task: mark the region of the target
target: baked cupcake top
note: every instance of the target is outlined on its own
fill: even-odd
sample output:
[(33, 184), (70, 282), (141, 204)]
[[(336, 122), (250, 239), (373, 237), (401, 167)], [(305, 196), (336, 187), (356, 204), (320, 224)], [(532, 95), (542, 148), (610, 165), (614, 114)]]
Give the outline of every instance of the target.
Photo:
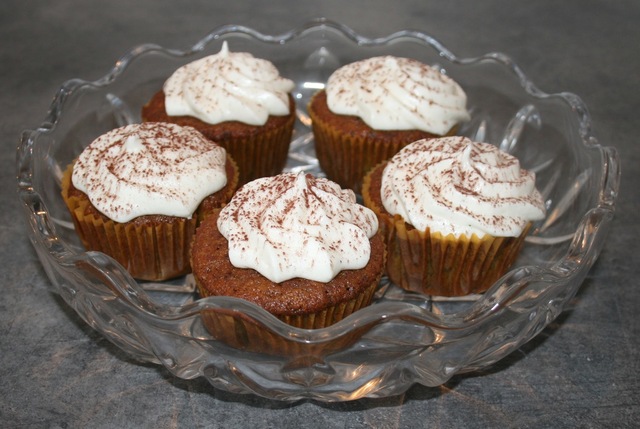
[(223, 188), (227, 181), (225, 169), (227, 151), (190, 127), (182, 127), (174, 124), (149, 122), (140, 124), (133, 124), (112, 130), (94, 140), (81, 154), (73, 166), (72, 180), (74, 187), (86, 194), (92, 204), (104, 215), (117, 222), (126, 222), (143, 215), (163, 215), (190, 218), (203, 199)]
[(382, 176), (381, 194), (384, 207), (390, 214), (400, 216), (417, 229), (438, 232), (442, 234), (467, 235), (519, 236), (529, 222), (542, 219), (545, 215), (544, 201), (535, 186), (535, 174), (521, 168), (517, 158), (500, 150), (491, 144), (475, 142), (465, 137), (446, 137), (437, 139), (419, 140), (405, 147), (388, 162)]
[(179, 116), (183, 115), (195, 117), (209, 124), (216, 124), (227, 121), (238, 121), (252, 125), (264, 125), (270, 115), (281, 116), (289, 114), (289, 101), (288, 94), (294, 87), (293, 81), (281, 77), (275, 66), (267, 60), (256, 58), (248, 53), (231, 53), (225, 41), (218, 54), (208, 56), (185, 65), (176, 70), (166, 81), (163, 87), (167, 114), (171, 116)]
[(353, 191), (341, 189), (339, 185), (329, 180), (302, 173), (284, 173), (276, 176), (257, 179), (243, 186), (220, 212), (217, 225), (222, 235), (228, 240), (230, 262), (237, 268), (252, 268), (275, 283), (298, 277), (321, 282), (330, 282), (341, 270), (360, 269), (367, 265), (371, 251), (369, 239), (376, 234), (378, 227), (377, 218), (371, 210), (357, 203)]
[(363, 60), (346, 65), (335, 71), (328, 80), (326, 87), (328, 108), (336, 114), (359, 116), (369, 127), (378, 130), (405, 130), (416, 129), (439, 135), (445, 135), (456, 124), (468, 120), (470, 116), (466, 109), (466, 94), (457, 83), (437, 70), (416, 60), (389, 56), (381, 56)]

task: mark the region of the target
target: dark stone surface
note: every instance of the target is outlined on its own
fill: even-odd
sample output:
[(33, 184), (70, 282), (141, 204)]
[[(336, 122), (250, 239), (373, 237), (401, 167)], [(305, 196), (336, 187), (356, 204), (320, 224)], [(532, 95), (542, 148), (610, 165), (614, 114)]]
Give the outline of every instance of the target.
[[(640, 3), (635, 0), (537, 1), (383, 1), (238, 0), (234, 2), (119, 0), (90, 2), (66, 0), (47, 2), (7, 0), (0, 7), (0, 189), (0, 288), (0, 420), (3, 428), (213, 427), (344, 428), (459, 427), (632, 427), (640, 418), (639, 287), (638, 278), (640, 183), (637, 171), (640, 161), (638, 114), (640, 107)], [(288, 404), (215, 390), (204, 380), (179, 380), (159, 366), (138, 364), (86, 325), (59, 297), (48, 290), (48, 280), (28, 240), (15, 191), (15, 148), (21, 131), (40, 123), (57, 87), (71, 76), (92, 79), (101, 76), (126, 49), (146, 41), (182, 49), (217, 26), (231, 22), (252, 26), (264, 32), (279, 33), (319, 15), (337, 20), (368, 36), (380, 36), (405, 28), (428, 31), (461, 57), (501, 50), (513, 57), (544, 92), (571, 91), (581, 96), (590, 108), (594, 129), (603, 144), (616, 146), (621, 155), (623, 175), (617, 213), (604, 250), (570, 307), (537, 337), (494, 366), (478, 374), (457, 377), (439, 388), (416, 386), (400, 397), (330, 404), (307, 402)]]

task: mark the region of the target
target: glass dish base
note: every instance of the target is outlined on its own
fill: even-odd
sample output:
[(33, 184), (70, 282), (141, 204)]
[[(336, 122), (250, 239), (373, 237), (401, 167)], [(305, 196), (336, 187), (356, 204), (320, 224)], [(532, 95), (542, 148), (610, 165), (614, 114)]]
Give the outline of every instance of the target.
[[(613, 213), (619, 185), (619, 158), (613, 148), (600, 145), (592, 132), (588, 110), (578, 96), (568, 93), (547, 94), (540, 90), (510, 58), (498, 52), (462, 59), (426, 33), (406, 30), (376, 39), (367, 38), (338, 23), (319, 18), (281, 35), (267, 35), (239, 25), (221, 26), (184, 51), (143, 44), (126, 53), (105, 76), (95, 81), (72, 79), (61, 85), (45, 119), (36, 128), (24, 132), (17, 153), (17, 185), (30, 238), (56, 292), (91, 326), (138, 360), (161, 364), (178, 377), (189, 379), (203, 376), (216, 388), (288, 401), (309, 398), (321, 401), (340, 401), (397, 395), (416, 383), (437, 387), (456, 374), (487, 368), (535, 336), (562, 311), (565, 304), (574, 296), (602, 248)], [(122, 267), (103, 254), (82, 249), (60, 195), (60, 172), (96, 137), (117, 126), (139, 121), (139, 109), (162, 85), (165, 79), (179, 66), (218, 51), (225, 40), (232, 51), (244, 51), (272, 61), (283, 75), (294, 80), (298, 116), (287, 171), (307, 171), (322, 176), (315, 156), (306, 105), (312, 94), (323, 87), (328, 77), (338, 66), (371, 56), (388, 55), (411, 57), (436, 67), (457, 81), (466, 91), (472, 118), (459, 132), (475, 140), (489, 142), (518, 157), (523, 167), (534, 171), (549, 212), (534, 228), (513, 268), (484, 294), (453, 299), (434, 297), (404, 291), (383, 279), (372, 304), (327, 329), (306, 330), (289, 327), (254, 304), (228, 297), (197, 298), (191, 276), (168, 282), (136, 282)], [(213, 337), (202, 320), (211, 316), (240, 327), (225, 340)], [(239, 332), (260, 340), (245, 342)]]

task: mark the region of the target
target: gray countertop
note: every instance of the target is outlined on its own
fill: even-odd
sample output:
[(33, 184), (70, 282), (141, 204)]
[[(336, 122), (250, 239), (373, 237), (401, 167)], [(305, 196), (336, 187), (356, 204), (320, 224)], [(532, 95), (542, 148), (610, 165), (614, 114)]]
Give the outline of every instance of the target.
[[(59, 0), (48, 2), (5, 0), (0, 7), (0, 164), (1, 168), (0, 259), (0, 426), (12, 428), (236, 427), (321, 428), (482, 427), (632, 427), (640, 418), (639, 282), (640, 180), (637, 171), (640, 161), (638, 114), (640, 103), (640, 4), (637, 0), (541, 1), (403, 1), (239, 0), (234, 2), (121, 0), (101, 1)], [(21, 130), (36, 126), (43, 118), (56, 89), (67, 78), (98, 79), (128, 48), (147, 41), (178, 48), (189, 46), (213, 28), (226, 23), (244, 24), (269, 33), (280, 33), (320, 15), (341, 22), (368, 36), (381, 36), (405, 28), (427, 31), (460, 56), (473, 56), (499, 50), (512, 56), (540, 88), (547, 92), (570, 91), (579, 94), (590, 108), (595, 133), (603, 144), (616, 146), (621, 155), (623, 175), (617, 213), (603, 252), (570, 306), (538, 336), (492, 367), (480, 372), (455, 378), (439, 388), (415, 386), (401, 396), (328, 404), (305, 401), (290, 404), (216, 390), (204, 380), (179, 380), (160, 366), (137, 363), (85, 324), (48, 286), (49, 282), (29, 242), (15, 190), (15, 150)]]

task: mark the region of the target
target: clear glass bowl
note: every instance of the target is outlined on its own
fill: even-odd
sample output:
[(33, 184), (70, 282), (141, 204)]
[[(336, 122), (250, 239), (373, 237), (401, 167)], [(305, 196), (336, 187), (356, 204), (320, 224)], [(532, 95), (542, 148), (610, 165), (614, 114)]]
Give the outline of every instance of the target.
[[(60, 87), (44, 121), (36, 129), (23, 132), (17, 155), (18, 187), (30, 238), (56, 292), (91, 326), (138, 360), (162, 364), (179, 378), (205, 377), (216, 388), (284, 400), (307, 398), (323, 401), (340, 401), (400, 394), (416, 382), (430, 387), (444, 383), (453, 375), (488, 367), (532, 338), (561, 312), (565, 303), (573, 297), (603, 246), (619, 186), (619, 160), (615, 149), (598, 145), (585, 104), (571, 93), (547, 94), (538, 89), (509, 57), (496, 52), (473, 58), (459, 58), (425, 32), (403, 31), (371, 40), (338, 23), (317, 19), (282, 35), (266, 35), (242, 26), (229, 25), (218, 28), (184, 52), (149, 44), (139, 46), (126, 53), (105, 76), (94, 82), (72, 78)], [(305, 104), (338, 66), (367, 57), (386, 54), (411, 57), (436, 66), (460, 83), (467, 93), (473, 119), (460, 130), (465, 135), (497, 145), (517, 156), (525, 168), (534, 170), (548, 207), (548, 217), (536, 225), (513, 269), (482, 295), (450, 300), (405, 292), (383, 280), (372, 305), (321, 331), (291, 328), (251, 303), (224, 297), (196, 299), (191, 276), (165, 283), (137, 283), (124, 269), (104, 254), (85, 251), (77, 239), (59, 191), (60, 172), (96, 136), (125, 123), (139, 121), (140, 108), (176, 68), (201, 56), (217, 53), (225, 39), (233, 51), (246, 51), (274, 62), (284, 76), (295, 80), (298, 118), (288, 169), (306, 169), (319, 175)], [(203, 324), (202, 315), (207, 310), (255, 327), (264, 344), (241, 348), (213, 339)]]

